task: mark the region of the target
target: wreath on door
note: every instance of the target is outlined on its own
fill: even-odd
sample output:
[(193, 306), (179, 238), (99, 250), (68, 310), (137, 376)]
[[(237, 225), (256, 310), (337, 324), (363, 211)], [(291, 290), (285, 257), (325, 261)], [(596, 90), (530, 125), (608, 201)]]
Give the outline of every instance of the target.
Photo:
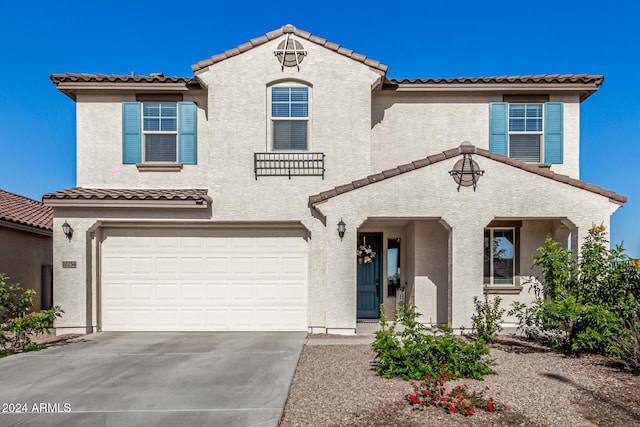
[(372, 263), (376, 256), (376, 252), (372, 249), (371, 245), (366, 245), (364, 244), (359, 246), (356, 252), (357, 258), (359, 264), (367, 264)]

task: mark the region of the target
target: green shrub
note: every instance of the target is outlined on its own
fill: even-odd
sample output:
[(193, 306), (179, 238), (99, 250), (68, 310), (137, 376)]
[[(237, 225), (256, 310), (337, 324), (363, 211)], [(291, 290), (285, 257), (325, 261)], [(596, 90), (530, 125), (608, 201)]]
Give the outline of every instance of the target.
[[(415, 311), (415, 307), (407, 305), (397, 310), (391, 323), (387, 322), (383, 307), (381, 305), (381, 330), (377, 332), (372, 348), (377, 352), (375, 370), (388, 378), (397, 376), (407, 379), (419, 379), (429, 375), (436, 376), (440, 371), (440, 364), (446, 364), (448, 371), (459, 377), (482, 379), (484, 375), (495, 373), (490, 367), (492, 362), (485, 357), (489, 353), (489, 349), (485, 347), (482, 338), (470, 343), (452, 334), (450, 329), (444, 326), (438, 327), (428, 327), (416, 321), (420, 314)], [(400, 325), (402, 330), (395, 330)]]
[(541, 267), (543, 277), (530, 283), (536, 295), (534, 303), (529, 306), (516, 302), (509, 314), (517, 316), (520, 330), (530, 337), (537, 338), (554, 348), (572, 355), (587, 353), (614, 354), (612, 343), (614, 338), (623, 335), (624, 326), (639, 313), (640, 275), (624, 253), (624, 248), (617, 246), (609, 251), (603, 225), (591, 228), (581, 248), (581, 254), (577, 261), (573, 256), (571, 250), (563, 248), (559, 242), (547, 239), (544, 246), (538, 249), (539, 255), (533, 257), (533, 265)]
[(472, 316), (473, 329), (473, 333), (486, 342), (495, 342), (498, 333), (502, 330), (501, 322), (505, 310), (500, 308), (502, 298), (496, 296), (490, 304), (487, 293), (485, 292), (483, 302), (478, 297), (474, 297), (475, 312)]
[(611, 345), (613, 349), (614, 356), (623, 364), (626, 369), (637, 375), (640, 375), (640, 316), (637, 316), (626, 324), (625, 330), (619, 335), (611, 338)]
[(36, 294), (34, 290), (25, 290), (18, 284), (7, 283), (8, 276), (0, 272), (0, 344), (2, 348), (0, 356), (5, 356), (20, 351), (41, 350), (44, 346), (32, 343), (31, 336), (37, 334), (48, 333), (49, 329), (53, 327), (55, 318), (61, 316), (62, 310), (58, 307), (36, 312), (29, 312)]
[(4, 323), (10, 319), (24, 316), (30, 309), (32, 307), (36, 292), (32, 290), (24, 290), (19, 283), (11, 284), (6, 281), (10, 278), (0, 272), (0, 323)]

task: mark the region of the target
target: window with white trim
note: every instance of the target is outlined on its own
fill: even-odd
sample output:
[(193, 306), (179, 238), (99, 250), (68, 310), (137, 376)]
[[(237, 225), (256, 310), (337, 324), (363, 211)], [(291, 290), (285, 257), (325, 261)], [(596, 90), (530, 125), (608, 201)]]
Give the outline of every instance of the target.
[(517, 255), (515, 240), (516, 234), (514, 228), (486, 228), (484, 232), (484, 281), (485, 285), (515, 285), (514, 281)]
[(143, 162), (177, 162), (178, 111), (176, 103), (147, 103), (143, 103), (142, 125), (143, 133)]
[(509, 103), (508, 108), (509, 155), (509, 157), (522, 161), (539, 163), (543, 157), (543, 103), (529, 103), (525, 104), (519, 103)]
[(308, 87), (279, 87), (271, 87), (271, 96), (272, 146), (273, 150), (308, 150), (308, 145), (309, 95), (309, 91)]

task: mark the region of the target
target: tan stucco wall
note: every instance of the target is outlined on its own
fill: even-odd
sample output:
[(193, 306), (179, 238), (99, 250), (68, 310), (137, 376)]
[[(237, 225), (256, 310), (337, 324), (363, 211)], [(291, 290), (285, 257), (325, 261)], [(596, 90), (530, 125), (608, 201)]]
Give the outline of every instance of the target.
[(205, 99), (202, 91), (192, 91), (184, 95), (184, 101), (194, 101), (198, 103), (197, 115), (198, 127), (198, 165), (184, 165), (180, 172), (139, 172), (135, 164), (122, 164), (122, 101), (136, 101), (135, 92), (114, 92), (107, 94), (95, 91), (82, 91), (77, 96), (76, 106), (77, 158), (77, 186), (91, 188), (207, 188), (209, 149), (210, 136), (206, 122)]
[[(439, 92), (431, 93), (397, 92), (385, 90), (374, 92), (372, 107), (372, 129), (371, 133), (372, 159), (372, 173), (395, 167), (457, 146), (465, 140), (480, 148), (489, 149), (489, 102), (502, 102), (502, 92), (468, 93), (445, 93)], [(565, 95), (551, 94), (550, 101), (564, 101), (564, 163), (551, 166), (552, 171), (579, 178), (579, 135), (580, 103), (577, 95)]]
[(30, 289), (36, 291), (36, 297), (34, 301), (33, 310), (41, 310), (41, 297), (42, 265), (51, 265), (53, 256), (53, 246), (51, 237), (40, 234), (0, 226), (0, 272), (10, 277), (7, 283), (20, 283), (24, 289)]

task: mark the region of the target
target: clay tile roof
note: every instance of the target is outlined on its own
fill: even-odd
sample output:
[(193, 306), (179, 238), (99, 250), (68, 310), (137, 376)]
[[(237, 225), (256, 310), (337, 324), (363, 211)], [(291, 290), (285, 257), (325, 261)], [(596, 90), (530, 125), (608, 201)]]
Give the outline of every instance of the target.
[(478, 77), (438, 78), (418, 78), (410, 79), (406, 78), (398, 79), (390, 79), (385, 83), (393, 85), (428, 84), (436, 85), (459, 84), (501, 84), (505, 83), (516, 84), (564, 84), (569, 83), (592, 84), (599, 86), (604, 82), (604, 76), (600, 75), (578, 74), (555, 74), (551, 75), (547, 74), (541, 75), (510, 76)]
[(43, 200), (121, 200), (125, 201), (138, 200), (145, 200), (156, 201), (160, 200), (205, 201), (210, 202), (211, 198), (207, 194), (207, 189), (109, 189), (89, 188), (75, 187), (68, 189), (46, 194), (43, 196)]
[[(314, 35), (306, 31), (298, 29), (291, 25), (286, 25), (279, 29), (270, 32), (262, 36), (249, 40), (250, 47), (255, 47), (277, 38), (285, 34), (293, 34), (300, 39), (306, 40), (334, 51), (342, 55), (364, 64), (384, 74), (387, 72), (388, 67), (372, 59), (336, 44)], [(196, 73), (214, 64), (222, 61), (230, 57), (235, 56), (249, 49), (247, 42), (235, 48), (227, 51), (221, 54), (215, 55), (208, 59), (203, 60), (192, 66), (192, 70)]]
[(604, 196), (617, 203), (623, 204), (627, 202), (627, 197), (605, 189), (565, 175), (558, 174), (532, 164), (526, 163), (476, 147), (470, 144), (465, 145), (419, 159), (409, 164), (401, 165), (396, 168), (392, 169), (360, 179), (348, 183), (309, 197), (308, 203), (310, 207), (340, 194), (356, 190), (364, 185), (371, 184), (419, 169), (426, 167), (432, 164), (437, 163), (464, 153), (470, 153), (491, 159), (549, 179)]
[(169, 77), (162, 74), (152, 74), (148, 76), (138, 75), (91, 74), (77, 73), (65, 73), (63, 74), (51, 74), (50, 78), (53, 83), (57, 85), (61, 83), (92, 83), (96, 82), (100, 83), (104, 82), (121, 83), (182, 83), (187, 84), (191, 82), (194, 78), (186, 77)]
[(20, 224), (51, 231), (53, 224), (53, 209), (38, 201), (22, 196), (2, 190), (0, 190), (0, 220)]

